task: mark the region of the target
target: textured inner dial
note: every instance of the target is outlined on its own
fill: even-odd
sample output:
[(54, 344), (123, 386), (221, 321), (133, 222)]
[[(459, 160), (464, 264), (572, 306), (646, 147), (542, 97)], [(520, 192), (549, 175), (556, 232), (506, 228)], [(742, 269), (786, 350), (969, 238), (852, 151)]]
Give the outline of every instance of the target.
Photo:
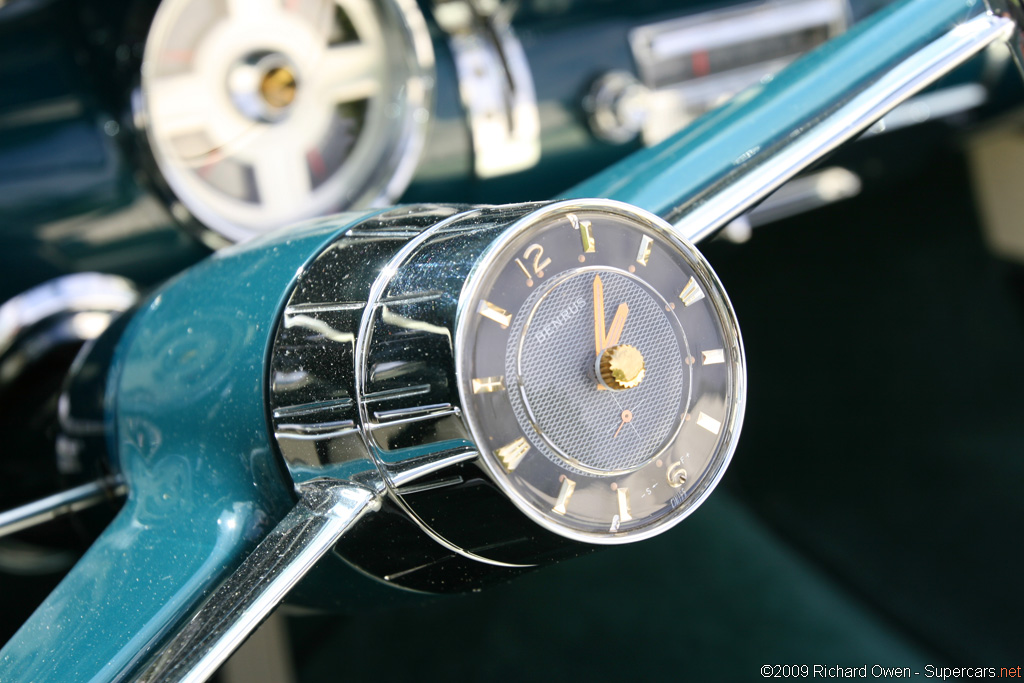
[[(685, 412), (686, 374), (680, 348), (682, 330), (675, 326), (666, 302), (632, 276), (610, 269), (574, 270), (530, 295), (513, 323), (506, 353), (506, 377), (514, 378), (508, 392), (515, 415), (531, 442), (549, 458), (561, 460), (573, 469), (604, 473), (626, 471), (640, 467), (661, 451), (679, 429), (681, 415)], [(629, 311), (619, 343), (632, 345), (643, 354), (647, 374), (639, 386), (621, 391), (599, 390), (595, 370), (594, 276), (600, 276), (603, 283), (606, 327), (610, 325), (619, 303), (628, 303)], [(622, 421), (626, 410), (631, 416), (628, 422)]]

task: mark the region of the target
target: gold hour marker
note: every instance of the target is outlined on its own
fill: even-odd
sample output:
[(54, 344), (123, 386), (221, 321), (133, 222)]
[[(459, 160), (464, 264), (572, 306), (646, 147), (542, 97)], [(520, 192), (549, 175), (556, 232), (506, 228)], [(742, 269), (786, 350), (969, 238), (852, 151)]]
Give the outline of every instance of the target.
[(725, 362), (724, 349), (714, 349), (710, 350), (702, 351), (702, 365), (720, 364)]
[(692, 276), (678, 297), (687, 307), (706, 297)]
[(578, 217), (574, 214), (568, 214), (568, 218), (574, 229), (579, 230), (581, 237), (582, 246), (585, 253), (592, 253), (596, 251), (596, 245), (592, 231), (592, 223), (589, 221), (579, 221)]
[(525, 437), (521, 437), (506, 445), (495, 450), (495, 453), (509, 473), (515, 470), (530, 449), (530, 444), (526, 441)]
[(504, 328), (508, 328), (511, 322), (512, 316), (505, 310), (485, 300), (481, 300), (477, 310), (483, 316), (496, 322)]
[(628, 488), (620, 488), (617, 489), (618, 506), (619, 510), (618, 518), (620, 522), (630, 521), (632, 519), (630, 507)]
[(709, 416), (703, 412), (699, 412), (696, 422), (698, 425), (716, 435), (719, 433), (721, 426), (721, 422)]
[(504, 376), (498, 376), (494, 377), (472, 378), (472, 387), (474, 394), (485, 393), (489, 393), (505, 389)]
[(636, 262), (644, 266), (648, 265), (648, 260), (651, 254), (653, 241), (651, 237), (645, 235), (642, 239), (636, 258)]
[(566, 507), (575, 489), (576, 483), (566, 477), (562, 481), (562, 485), (552, 512), (559, 514), (566, 515)]

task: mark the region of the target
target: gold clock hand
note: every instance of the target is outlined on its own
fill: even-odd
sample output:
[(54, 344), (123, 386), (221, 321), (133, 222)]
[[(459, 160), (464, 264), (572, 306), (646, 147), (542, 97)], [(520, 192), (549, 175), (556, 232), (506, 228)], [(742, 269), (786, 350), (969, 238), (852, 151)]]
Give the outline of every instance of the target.
[(618, 344), (629, 310), (627, 303), (624, 302), (619, 305), (613, 318), (612, 322), (605, 340), (604, 349)]
[(618, 344), (629, 311), (628, 304), (624, 302), (619, 305), (614, 316), (610, 327), (606, 333), (604, 324), (605, 320), (603, 283), (599, 275), (595, 275), (593, 285), (595, 340), (595, 353), (599, 354), (606, 348)]

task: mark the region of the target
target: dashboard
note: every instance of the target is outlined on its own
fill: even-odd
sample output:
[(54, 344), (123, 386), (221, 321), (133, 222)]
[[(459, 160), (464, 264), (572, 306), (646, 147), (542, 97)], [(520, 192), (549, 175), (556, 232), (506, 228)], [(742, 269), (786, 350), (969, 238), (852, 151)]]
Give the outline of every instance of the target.
[[(502, 202), (551, 196), (640, 147), (654, 145), (704, 112), (878, 9), (879, 1), (791, 0), (735, 5), (643, 0), (625, 9), (612, 2), (524, 2), (513, 12), (495, 3), (448, 0), (431, 3), (292, 0), (237, 14), (231, 2), (86, 2), (79, 0), (14, 0), (0, 8), (0, 205), (4, 299), (64, 273), (99, 269), (151, 286), (215, 249), (286, 224), (346, 209), (408, 201)], [(885, 130), (963, 114), (985, 104), (1006, 73), (1005, 60), (964, 67), (923, 101), (890, 116)], [(728, 233), (743, 239), (754, 225), (858, 192), (859, 178), (842, 169), (795, 184)]]

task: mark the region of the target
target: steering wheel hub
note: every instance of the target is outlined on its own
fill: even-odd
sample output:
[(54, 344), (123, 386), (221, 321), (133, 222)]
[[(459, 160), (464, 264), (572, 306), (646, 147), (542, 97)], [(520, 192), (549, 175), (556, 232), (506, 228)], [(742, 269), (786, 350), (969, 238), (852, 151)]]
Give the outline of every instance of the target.
[(287, 117), (299, 93), (299, 70), (295, 63), (281, 52), (258, 51), (250, 54), (236, 62), (228, 73), (227, 88), (234, 105), (243, 116), (257, 123), (274, 123)]

